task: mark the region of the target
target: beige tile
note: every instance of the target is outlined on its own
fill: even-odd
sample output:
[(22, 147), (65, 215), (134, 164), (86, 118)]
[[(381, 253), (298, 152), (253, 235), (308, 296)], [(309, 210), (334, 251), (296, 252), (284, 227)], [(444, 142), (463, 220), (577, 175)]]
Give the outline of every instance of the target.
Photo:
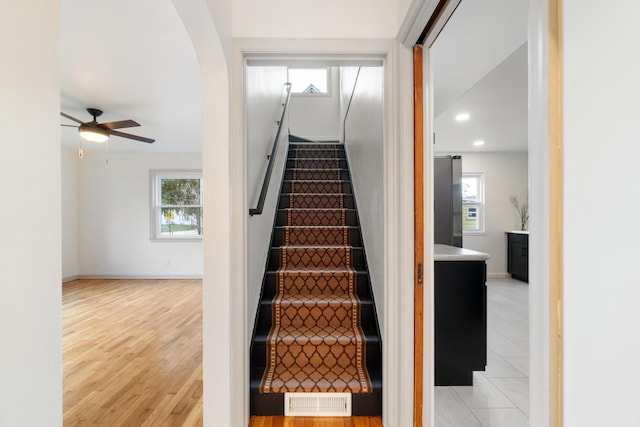
[(474, 387), (436, 387), (435, 406), (436, 427), (475, 427), (479, 425), (486, 427), (515, 427), (528, 425), (528, 376), (529, 370), (528, 329), (528, 284), (510, 279), (489, 279), (488, 284), (488, 347), (486, 372), (474, 372)]
[(435, 427), (481, 427), (482, 425), (468, 407), (464, 403), (458, 394), (450, 387), (435, 387), (435, 394), (434, 398), (435, 404)]
[(474, 372), (474, 381), (473, 386), (458, 386), (452, 387), (455, 391), (469, 408), (504, 408), (515, 407), (514, 403), (503, 394), (494, 384), (489, 381), (483, 373)]
[(528, 427), (528, 419), (518, 408), (507, 408), (503, 409), (472, 409), (472, 411), (480, 421), (483, 427)]
[(490, 381), (508, 398), (526, 415), (528, 416), (529, 404), (529, 383), (527, 378), (491, 378)]
[(522, 372), (527, 378), (529, 374), (529, 357), (504, 357), (503, 360), (510, 364), (515, 368)]
[(526, 377), (526, 374), (501, 357), (495, 354), (493, 351), (489, 350), (487, 356), (487, 364), (485, 372), (485, 376), (489, 378), (503, 378)]

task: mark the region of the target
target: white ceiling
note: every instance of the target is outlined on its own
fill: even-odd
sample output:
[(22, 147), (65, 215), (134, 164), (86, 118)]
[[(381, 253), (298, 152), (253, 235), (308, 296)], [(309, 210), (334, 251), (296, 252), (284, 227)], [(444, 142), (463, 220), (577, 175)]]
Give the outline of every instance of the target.
[[(85, 122), (91, 119), (85, 108), (95, 107), (105, 111), (99, 122), (133, 119), (142, 125), (122, 131), (156, 139), (154, 145), (115, 137), (109, 141), (109, 151), (144, 152), (199, 152), (201, 148), (201, 117), (200, 80), (197, 59), (187, 33), (170, 0), (113, 0), (102, 2), (91, 2), (84, 0), (61, 0), (61, 110)], [(473, 140), (481, 138), (487, 142), (482, 151), (526, 150), (526, 111), (527, 105), (526, 48), (527, 0), (463, 0), (431, 50), (434, 77), (437, 144), (436, 150), (440, 152), (460, 152), (479, 149), (469, 146)], [(61, 127), (63, 144), (75, 147), (79, 145), (79, 137), (75, 128)], [(451, 116), (463, 109), (472, 115), (463, 126), (451, 120)], [(85, 150), (103, 148), (84, 143)], [(74, 124), (69, 120), (61, 117), (61, 123)]]
[[(92, 118), (86, 111), (86, 107), (97, 107), (105, 112), (97, 121), (102, 122), (132, 119), (140, 123), (140, 127), (124, 129), (120, 131), (156, 139), (156, 143), (148, 144), (112, 136), (109, 141), (109, 151), (148, 152), (201, 152), (201, 117), (200, 78), (197, 59), (188, 35), (170, 0), (113, 0), (98, 2), (82, 0), (61, 0), (61, 111), (86, 122)], [(61, 127), (62, 141), (65, 145), (78, 146), (79, 138), (76, 128)], [(61, 124), (75, 124), (61, 116)], [(97, 146), (84, 143), (85, 150)]]
[[(527, 151), (527, 24), (528, 0), (463, 0), (437, 39), (430, 52), (433, 72), (436, 152), (452, 153), (470, 151)], [(469, 113), (471, 117), (466, 123), (455, 122), (455, 115), (463, 112)], [(485, 146), (475, 148), (472, 144), (476, 140), (485, 140)]]

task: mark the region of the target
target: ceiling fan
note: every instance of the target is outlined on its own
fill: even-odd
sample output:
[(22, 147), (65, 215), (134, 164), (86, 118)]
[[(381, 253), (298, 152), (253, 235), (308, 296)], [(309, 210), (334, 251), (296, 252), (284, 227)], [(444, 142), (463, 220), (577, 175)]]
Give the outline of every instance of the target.
[(156, 140), (122, 132), (115, 129), (134, 127), (140, 126), (140, 124), (133, 120), (126, 120), (102, 123), (97, 123), (97, 117), (103, 114), (103, 111), (95, 108), (87, 108), (88, 113), (93, 116), (93, 120), (88, 122), (84, 122), (63, 112), (59, 113), (64, 117), (79, 123), (79, 126), (69, 125), (64, 124), (61, 126), (78, 127), (80, 136), (84, 139), (93, 142), (106, 142), (111, 134), (112, 135), (147, 143), (152, 143)]

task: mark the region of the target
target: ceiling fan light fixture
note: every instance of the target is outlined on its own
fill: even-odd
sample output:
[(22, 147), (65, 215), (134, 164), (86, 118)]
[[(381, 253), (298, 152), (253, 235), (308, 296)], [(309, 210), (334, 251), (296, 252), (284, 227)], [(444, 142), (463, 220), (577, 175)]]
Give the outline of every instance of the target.
[(100, 143), (105, 142), (109, 139), (109, 134), (106, 130), (95, 127), (89, 126), (85, 124), (79, 126), (79, 133), (82, 138), (88, 141), (93, 142)]

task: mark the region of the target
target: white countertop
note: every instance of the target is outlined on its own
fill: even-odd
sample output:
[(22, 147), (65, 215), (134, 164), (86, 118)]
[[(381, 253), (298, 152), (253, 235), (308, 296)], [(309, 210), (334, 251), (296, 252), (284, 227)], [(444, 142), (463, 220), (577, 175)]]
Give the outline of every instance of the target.
[(520, 234), (529, 234), (529, 231), (527, 230), (508, 230), (510, 231), (505, 231), (505, 233)]
[(490, 255), (488, 254), (467, 249), (451, 246), (440, 244), (435, 244), (434, 261), (481, 261), (489, 259)]

